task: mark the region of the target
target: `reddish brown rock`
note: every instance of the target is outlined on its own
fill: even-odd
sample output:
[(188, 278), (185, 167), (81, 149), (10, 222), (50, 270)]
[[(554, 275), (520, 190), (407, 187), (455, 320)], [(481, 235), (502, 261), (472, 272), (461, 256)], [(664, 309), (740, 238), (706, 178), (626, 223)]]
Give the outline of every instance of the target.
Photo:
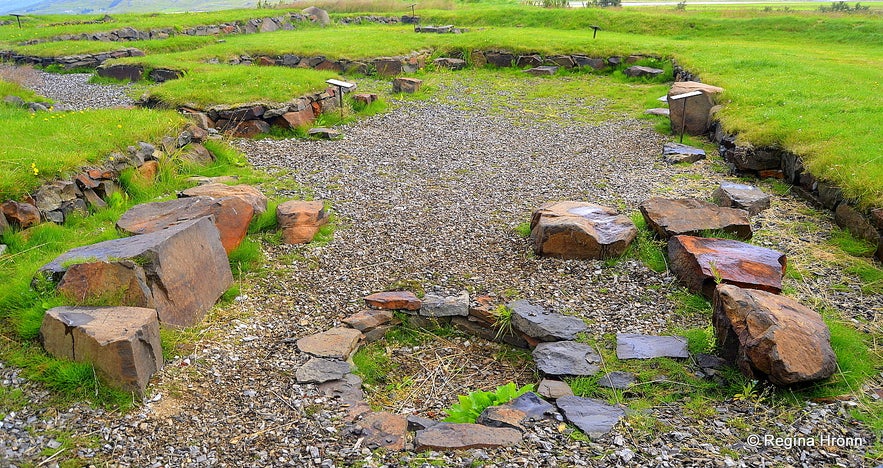
[(637, 230), (629, 218), (618, 213), (615, 209), (587, 203), (570, 201), (546, 203), (533, 212), (530, 226), (535, 253), (563, 258), (600, 259), (621, 256), (637, 235)]
[(242, 199), (234, 197), (219, 198), (201, 197), (187, 197), (163, 202), (153, 202), (135, 206), (122, 215), (117, 223), (117, 228), (128, 233), (138, 235), (157, 231), (183, 222), (208, 216), (212, 216), (213, 223), (218, 230), (222, 244), (228, 254), (238, 247), (247, 234), (248, 227), (254, 215), (254, 208)]
[(364, 297), (364, 299), (369, 306), (377, 309), (398, 310), (405, 310), (416, 311), (420, 309), (422, 305), (422, 301), (413, 293), (409, 291), (389, 291), (377, 293)]
[(57, 307), (46, 312), (40, 331), (40, 337), (46, 351), (55, 357), (93, 364), (96, 372), (111, 386), (142, 395), (151, 376), (163, 366), (162, 355), (156, 311), (152, 309), (131, 307)]
[(311, 242), (314, 237), (321, 227), (329, 221), (322, 201), (288, 201), (278, 205), (276, 210), (278, 225), (282, 232), (283, 240), (286, 244), (299, 244)]
[(1, 209), (0, 212), (0, 235), (2, 235), (9, 227), (8, 221), (2, 211)]
[(218, 127), (223, 129), (224, 132), (235, 138), (253, 138), (261, 134), (269, 132), (270, 126), (268, 123), (262, 120), (246, 120), (242, 121), (227, 121), (227, 124), (222, 124), (222, 120), (218, 122)]
[(352, 328), (340, 327), (335, 327), (323, 332), (302, 338), (297, 341), (297, 346), (300, 351), (322, 358), (332, 358), (342, 360), (346, 360), (350, 358), (357, 348), (359, 342), (363, 335), (360, 331)]
[(395, 319), (393, 313), (389, 310), (384, 310), (368, 309), (349, 316), (343, 320), (344, 323), (362, 332), (366, 332), (374, 329), (378, 327), (392, 323)]
[(141, 177), (147, 180), (154, 180), (159, 171), (159, 165), (158, 161), (152, 160), (146, 162), (138, 168), (138, 172)]
[(235, 197), (240, 198), (254, 207), (255, 215), (259, 215), (265, 212), (267, 208), (267, 197), (261, 193), (258, 189), (247, 185), (238, 185), (232, 186), (219, 183), (211, 183), (197, 186), (184, 190), (181, 195), (185, 197), (190, 197), (205, 196), (215, 198)]
[(311, 125), (315, 122), (315, 115), (312, 108), (308, 106), (303, 109), (298, 111), (288, 112), (283, 114), (272, 121), (273, 125), (284, 128), (290, 128), (307, 127)]
[[(724, 90), (721, 88), (697, 82), (687, 81), (674, 83), (667, 96), (669, 105), (671, 127), (674, 132), (680, 132), (685, 125), (686, 134), (699, 135), (706, 133), (709, 129), (712, 121), (712, 110), (715, 105), (715, 97)], [(671, 100), (672, 96), (688, 93), (699, 90), (702, 94), (681, 100)]]
[(786, 255), (773, 250), (729, 239), (702, 238), (690, 236), (672, 236), (668, 242), (669, 266), (674, 275), (693, 292), (711, 298), (714, 292), (717, 280), (744, 288), (765, 290), (777, 294), (781, 292), (782, 280), (786, 267)]
[(131, 261), (123, 260), (109, 262), (95, 261), (70, 265), (56, 288), (65, 297), (77, 304), (90, 303), (100, 303), (149, 308), (154, 308), (153, 296), (143, 269)]
[(207, 165), (215, 161), (214, 155), (204, 146), (198, 143), (191, 143), (184, 147), (180, 156), (181, 160), (198, 165)]
[(510, 428), (523, 432), (524, 428), (521, 423), (527, 416), (525, 412), (518, 409), (502, 405), (504, 406), (492, 406), (485, 409), (477, 419), (475, 423), (491, 427)]
[(361, 93), (353, 95), (353, 100), (358, 103), (365, 106), (369, 105), (374, 102), (378, 99), (378, 95), (373, 93)]
[(402, 65), (401, 60), (392, 58), (381, 58), (374, 60), (374, 63), (373, 63), (378, 75), (385, 76), (396, 76), (402, 72)]
[(674, 235), (690, 235), (699, 236), (709, 231), (719, 230), (733, 234), (742, 239), (750, 239), (752, 235), (751, 227), (747, 212), (739, 209), (720, 207), (711, 203), (691, 198), (681, 199), (669, 199), (654, 197), (640, 204), (639, 208), (648, 226), (656, 232), (661, 238), (666, 239)]
[(364, 439), (363, 444), (370, 449), (384, 448), (390, 450), (403, 450), (407, 431), (407, 420), (402, 416), (387, 412), (372, 412), (364, 415), (361, 420), (357, 424), (362, 430), (361, 435)]
[(266, 56), (261, 56), (258, 60), (257, 65), (260, 66), (275, 66), (276, 64), (275, 60), (273, 58)]
[(2, 212), (6, 219), (9, 223), (17, 225), (22, 228), (27, 228), (36, 225), (40, 223), (40, 214), (38, 209), (34, 205), (27, 203), (22, 203), (14, 201), (8, 201), (2, 204)]
[(520, 442), (522, 438), (521, 431), (510, 428), (497, 428), (474, 424), (440, 423), (429, 428), (417, 431), (415, 439), (415, 451), (419, 452), (429, 450), (464, 450), (480, 448), (490, 448), (511, 446)]
[(77, 175), (75, 180), (82, 189), (92, 189), (92, 190), (96, 189), (99, 185), (98, 181), (90, 177), (88, 173), (81, 173)]
[[(160, 321), (169, 326), (184, 327), (196, 324), (233, 282), (229, 263), (216, 229), (208, 217), (179, 224), (166, 229), (142, 235), (112, 240), (73, 249), (40, 268), (38, 274), (59, 282), (70, 266), (99, 262), (116, 262), (128, 260), (144, 270)], [(87, 294), (99, 297), (107, 297), (111, 292), (94, 291)]]
[(775, 385), (789, 385), (824, 379), (832, 375), (836, 368), (836, 357), (831, 347), (829, 329), (819, 314), (790, 298), (756, 290), (744, 289), (729, 285), (719, 285), (714, 293), (713, 322), (721, 356), (738, 367), (748, 378), (755, 379), (766, 377)]
[(393, 93), (414, 93), (418, 91), (422, 85), (423, 81), (419, 79), (413, 78), (404, 77), (394, 78), (393, 85)]

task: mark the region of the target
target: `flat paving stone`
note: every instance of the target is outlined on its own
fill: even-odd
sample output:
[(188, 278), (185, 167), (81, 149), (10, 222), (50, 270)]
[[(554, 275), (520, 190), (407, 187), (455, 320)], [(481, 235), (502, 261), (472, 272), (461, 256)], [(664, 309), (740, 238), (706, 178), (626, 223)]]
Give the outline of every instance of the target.
[(297, 341), (297, 346), (299, 350), (317, 357), (332, 358), (343, 360), (349, 359), (358, 347), (359, 340), (363, 337), (362, 333), (358, 330), (346, 327), (336, 327), (323, 332), (302, 338)]
[(343, 379), (351, 370), (350, 364), (343, 361), (313, 357), (298, 369), (295, 374), (296, 379), (298, 383), (322, 383), (330, 381)]
[(628, 388), (635, 383), (637, 378), (635, 374), (627, 372), (615, 371), (604, 375), (598, 382), (598, 386), (609, 388), (624, 390)]
[(512, 310), (511, 320), (514, 328), (539, 341), (552, 341), (571, 340), (575, 338), (577, 334), (587, 329), (585, 322), (578, 318), (550, 312), (540, 306), (534, 305), (524, 299), (509, 303), (508, 307)]
[(687, 349), (687, 339), (679, 336), (659, 336), (623, 333), (617, 333), (617, 358), (622, 359), (647, 359), (659, 357), (685, 358), (689, 357), (689, 353)]
[(600, 362), (601, 358), (590, 345), (571, 341), (560, 341), (539, 343), (532, 353), (538, 370), (546, 375), (559, 376), (582, 376), (595, 375), (599, 370), (599, 366), (595, 364)]
[(556, 400), (556, 405), (565, 418), (594, 440), (609, 432), (625, 415), (625, 411), (621, 408), (612, 406), (601, 400), (574, 396), (566, 396)]

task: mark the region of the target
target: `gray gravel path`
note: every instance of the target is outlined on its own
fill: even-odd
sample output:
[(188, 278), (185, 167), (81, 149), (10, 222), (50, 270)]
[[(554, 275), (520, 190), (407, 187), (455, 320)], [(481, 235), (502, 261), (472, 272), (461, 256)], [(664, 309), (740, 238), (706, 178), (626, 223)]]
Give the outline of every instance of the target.
[[(17, 76), (24, 79), (24, 85), (33, 90), (38, 94), (54, 101), (56, 109), (65, 110), (79, 110), (124, 107), (135, 106), (134, 100), (127, 94), (132, 84), (119, 85), (95, 84), (88, 82), (94, 74), (88, 73), (60, 74), (47, 72), (37, 69), (29, 69), (25, 71), (18, 71)], [(0, 66), (9, 69), (9, 65), (0, 65)]]

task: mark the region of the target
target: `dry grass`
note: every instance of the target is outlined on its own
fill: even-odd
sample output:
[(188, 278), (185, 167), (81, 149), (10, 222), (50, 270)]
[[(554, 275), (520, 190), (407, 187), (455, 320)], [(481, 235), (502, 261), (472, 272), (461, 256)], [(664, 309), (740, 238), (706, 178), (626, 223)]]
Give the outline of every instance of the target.
[(42, 84), (42, 80), (37, 72), (30, 66), (13, 66), (4, 64), (0, 64), (0, 80), (12, 83), (25, 87), (33, 87)]
[[(296, 8), (301, 9), (310, 6), (315, 6), (331, 13), (346, 13), (369, 12), (372, 14), (393, 12), (398, 13), (410, 12), (409, 3), (398, 0), (318, 0), (316, 1), (304, 1), (285, 4), (280, 8)], [(454, 9), (454, 2), (450, 0), (426, 0), (419, 3), (416, 8), (423, 10), (449, 10)]]

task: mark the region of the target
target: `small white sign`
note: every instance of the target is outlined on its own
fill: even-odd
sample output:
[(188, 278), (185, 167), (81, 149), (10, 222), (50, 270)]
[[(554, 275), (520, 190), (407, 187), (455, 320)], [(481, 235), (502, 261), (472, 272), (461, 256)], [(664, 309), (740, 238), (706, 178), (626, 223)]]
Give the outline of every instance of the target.
[(669, 97), (668, 100), (678, 100), (696, 96), (703, 94), (702, 91), (694, 91), (686, 93), (685, 93)]
[(358, 86), (354, 83), (350, 83), (334, 79), (329, 79), (325, 81), (328, 84), (342, 88), (346, 90), (352, 89)]

